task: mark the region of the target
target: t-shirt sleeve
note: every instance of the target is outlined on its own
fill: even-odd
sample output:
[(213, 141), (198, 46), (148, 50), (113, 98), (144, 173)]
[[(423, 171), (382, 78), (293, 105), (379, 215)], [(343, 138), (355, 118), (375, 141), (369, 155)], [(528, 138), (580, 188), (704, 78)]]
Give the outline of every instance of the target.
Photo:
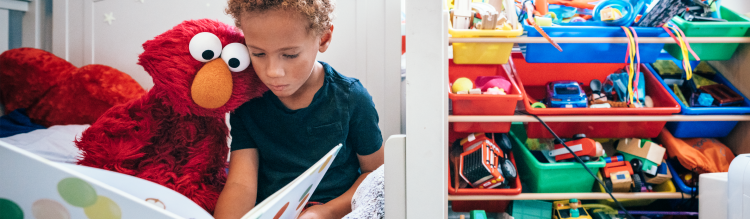
[(378, 125), (379, 119), (375, 106), (370, 95), (360, 82), (356, 80), (351, 87), (349, 97), (350, 121), (349, 128), (349, 132), (347, 140), (347, 144), (353, 146), (357, 154), (362, 155), (369, 155), (379, 150), (383, 141), (381, 132)]
[(234, 113), (230, 114), (230, 125), (231, 127), (230, 134), (232, 138), (231, 145), (230, 147), (232, 151), (249, 148), (257, 148), (257, 146), (250, 136), (248, 131), (244, 123), (240, 110), (238, 110)]

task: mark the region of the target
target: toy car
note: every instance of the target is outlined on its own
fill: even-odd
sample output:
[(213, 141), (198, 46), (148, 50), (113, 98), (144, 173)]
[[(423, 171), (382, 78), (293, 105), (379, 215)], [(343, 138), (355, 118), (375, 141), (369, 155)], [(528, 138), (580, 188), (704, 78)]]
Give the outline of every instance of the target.
[(580, 201), (576, 199), (572, 199), (568, 200), (564, 200), (558, 201), (553, 202), (553, 219), (593, 219), (587, 212), (586, 208), (582, 207)]
[(483, 133), (470, 134), (466, 139), (461, 141), (464, 151), (459, 158), (459, 176), (473, 187), (482, 189), (487, 188), (495, 188), (501, 186), (508, 186), (508, 179), (515, 179), (517, 175), (516, 169), (511, 160), (506, 158), (505, 154), (501, 148), (494, 141), (490, 139)]
[[(592, 139), (588, 138), (583, 134), (578, 134), (570, 141), (566, 141), (565, 144), (577, 155), (581, 158), (584, 162), (592, 160), (597, 160), (599, 156), (602, 156), (604, 152), (601, 143), (597, 142)], [(554, 145), (554, 150), (549, 151), (549, 156), (555, 157), (555, 161), (560, 162), (575, 161), (573, 156), (562, 144), (558, 143)]]
[(547, 98), (545, 99), (547, 107), (556, 108), (585, 108), (588, 106), (587, 99), (585, 92), (581, 87), (579, 83), (575, 81), (556, 81), (550, 82), (547, 86)]
[(603, 159), (608, 163), (601, 169), (605, 184), (608, 189), (613, 192), (640, 192), (643, 184), (643, 179), (635, 172), (630, 162), (625, 160), (622, 155), (618, 155)]

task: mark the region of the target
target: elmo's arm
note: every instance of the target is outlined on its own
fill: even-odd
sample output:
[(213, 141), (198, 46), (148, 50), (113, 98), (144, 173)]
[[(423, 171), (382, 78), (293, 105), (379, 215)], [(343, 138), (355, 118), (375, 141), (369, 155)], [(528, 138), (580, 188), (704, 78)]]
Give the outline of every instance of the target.
[(112, 107), (105, 113), (90, 127), (82, 133), (81, 137), (75, 141), (76, 146), (82, 151), (82, 157), (78, 162), (79, 165), (94, 167), (118, 172), (130, 175), (137, 174), (139, 159), (144, 156), (140, 151), (144, 146), (150, 144), (152, 121), (148, 118), (142, 116), (147, 113), (134, 107), (139, 101), (137, 100), (129, 103)]

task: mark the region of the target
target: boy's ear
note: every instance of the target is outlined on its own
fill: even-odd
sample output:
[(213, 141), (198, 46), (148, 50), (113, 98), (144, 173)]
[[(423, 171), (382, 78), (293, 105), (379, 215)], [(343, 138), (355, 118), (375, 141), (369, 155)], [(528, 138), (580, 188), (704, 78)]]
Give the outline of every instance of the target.
[(320, 42), (319, 52), (322, 53), (324, 53), (328, 48), (331, 42), (332, 36), (332, 34), (334, 27), (335, 26), (331, 25), (329, 30), (327, 30), (321, 35)]

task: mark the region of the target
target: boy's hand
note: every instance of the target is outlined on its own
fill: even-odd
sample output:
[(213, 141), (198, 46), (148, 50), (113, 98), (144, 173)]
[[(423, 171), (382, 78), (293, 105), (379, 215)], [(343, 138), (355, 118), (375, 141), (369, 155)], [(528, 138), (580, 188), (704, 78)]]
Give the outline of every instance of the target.
[(336, 218), (333, 214), (330, 209), (327, 208), (323, 205), (316, 205), (308, 208), (304, 211), (301, 214), (298, 218), (299, 219), (325, 219)]

